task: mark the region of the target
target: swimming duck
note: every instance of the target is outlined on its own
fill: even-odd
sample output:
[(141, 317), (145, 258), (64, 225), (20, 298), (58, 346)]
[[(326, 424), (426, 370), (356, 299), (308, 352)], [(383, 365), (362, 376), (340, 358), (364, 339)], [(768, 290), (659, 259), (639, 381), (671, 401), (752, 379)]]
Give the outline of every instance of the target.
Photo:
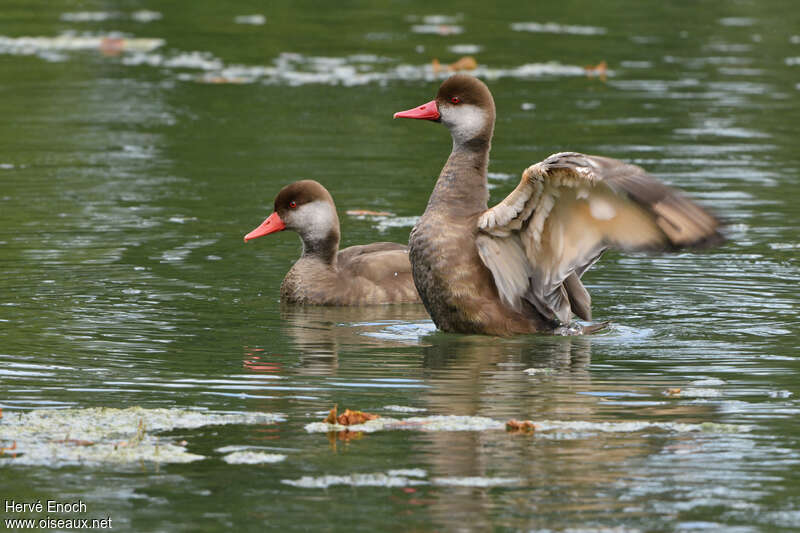
[(591, 321), (591, 298), (580, 278), (606, 249), (658, 251), (707, 246), (722, 241), (717, 218), (675, 190), (665, 186), (637, 166), (611, 158), (571, 152), (556, 153), (524, 170), (518, 187), (496, 206), (488, 208), (487, 167), (495, 120), (495, 104), (489, 89), (479, 79), (459, 73), (443, 81), (434, 100), (415, 108), (396, 113), (394, 117), (438, 121), (451, 131), (453, 149), (439, 176), (426, 209), (410, 234), (409, 251), (414, 281), (428, 312), (439, 329), (453, 332), (504, 335), (539, 332), (567, 334), (589, 333), (596, 328), (571, 322), (573, 314), (587, 321)]
[(274, 201), (274, 212), (259, 226), (244, 237), (245, 242), (266, 235), (287, 229), (298, 232), (303, 244), (302, 255), (285, 276), (280, 291), (282, 302), (338, 306), (350, 306), (420, 302), (419, 296), (413, 283), (407, 245), (385, 242), (354, 246), (339, 250), (340, 226), (333, 199), (325, 187), (313, 180), (301, 180), (286, 186), (279, 192)]

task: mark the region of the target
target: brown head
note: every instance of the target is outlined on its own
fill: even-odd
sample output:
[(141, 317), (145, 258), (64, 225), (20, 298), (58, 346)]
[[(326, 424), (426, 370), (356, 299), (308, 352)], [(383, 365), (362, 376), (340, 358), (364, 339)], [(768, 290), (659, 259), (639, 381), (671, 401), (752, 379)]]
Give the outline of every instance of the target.
[(285, 186), (277, 195), (274, 202), (274, 212), (258, 227), (244, 237), (245, 242), (268, 234), (288, 229), (298, 232), (303, 242), (303, 254), (320, 255), (329, 260), (337, 253), (340, 234), (338, 218), (333, 198), (324, 186), (313, 180), (301, 180)]
[(495, 107), (493, 97), (484, 83), (475, 77), (464, 74), (456, 74), (445, 80), (440, 87), (435, 100), (413, 109), (395, 113), (394, 118), (406, 118), (425, 119), (440, 122), (450, 130), (456, 147), (465, 147), (487, 143), (491, 140), (495, 119)]

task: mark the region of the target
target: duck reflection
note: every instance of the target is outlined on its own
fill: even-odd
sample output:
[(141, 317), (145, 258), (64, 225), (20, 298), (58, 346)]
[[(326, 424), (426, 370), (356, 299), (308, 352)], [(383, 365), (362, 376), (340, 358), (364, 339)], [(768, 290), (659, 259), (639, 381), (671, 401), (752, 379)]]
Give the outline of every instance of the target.
[(293, 340), (300, 357), (299, 374), (331, 376), (336, 374), (338, 369), (338, 355), (341, 350), (363, 350), (372, 346), (376, 348), (403, 347), (417, 340), (413, 332), (416, 328), (433, 329), (423, 305), (418, 304), (354, 307), (302, 306), (282, 303), (281, 311), (283, 333)]
[(513, 338), (500, 338), (477, 335), (456, 335), (437, 332), (424, 338), (431, 344), (423, 349), (425, 366), (434, 369), (445, 369), (452, 366), (462, 367), (466, 364), (511, 364), (520, 365), (527, 364), (531, 367), (585, 369), (591, 358), (591, 340), (584, 336), (521, 336)]
[[(661, 393), (667, 384), (642, 382), (641, 375), (615, 377), (601, 368), (590, 371), (592, 348), (597, 339), (590, 336), (562, 337), (528, 336), (506, 339), (436, 333), (425, 338), (423, 365), (430, 370), (425, 400), (431, 414), (478, 415), (501, 420), (517, 419), (601, 422), (623, 422), (633, 420), (663, 420), (692, 422), (708, 420), (711, 406), (682, 404), (666, 401)], [(514, 514), (514, 509), (535, 508), (543, 513), (571, 508), (578, 512), (607, 511), (623, 504), (612, 497), (596, 495), (609, 487), (621, 487), (631, 483), (630, 472), (642, 468), (652, 456), (672, 452), (676, 443), (685, 450), (696, 445), (691, 437), (662, 439), (640, 432), (610, 432), (569, 430), (513, 434), (501, 431), (422, 432), (416, 445), (419, 457), (425, 457), (429, 478), (452, 477), (513, 477), (541, 498), (531, 502), (531, 491), (526, 489), (525, 501), (517, 501), (514, 491), (439, 489), (429, 508), (444, 530), (456, 515), (477, 529), (492, 528), (498, 512)], [(513, 527), (535, 527), (535, 518), (528, 524), (515, 523)]]
[[(713, 419), (714, 404), (674, 402), (661, 393), (677, 383), (647, 378), (648, 372), (635, 361), (617, 365), (609, 356), (609, 346), (626, 344), (626, 333), (613, 330), (601, 335), (562, 337), (537, 335), (504, 338), (436, 333), (421, 305), (371, 308), (333, 308), (287, 305), (282, 308), (282, 330), (294, 343), (301, 364), (292, 370), (302, 375), (336, 376), (339, 371), (339, 353), (368, 353), (393, 347), (419, 354), (419, 358), (402, 359), (410, 376), (421, 376), (427, 387), (414, 389), (413, 406), (427, 407), (427, 414), (487, 416), (499, 421), (514, 420), (615, 423), (639, 420), (695, 422)], [(453, 516), (479, 530), (497, 526), (497, 516), (525, 516), (524, 523), (508, 521), (512, 528), (536, 529), (541, 514), (562, 512), (566, 509), (580, 513), (624, 512), (631, 505), (616, 496), (630, 491), (656, 471), (668, 485), (670, 472), (659, 472), (660, 457), (691, 452), (701, 445), (695, 436), (670, 432), (658, 437), (653, 431), (600, 431), (597, 426), (584, 429), (569, 426), (562, 429), (518, 434), (501, 431), (449, 431), (411, 432), (403, 440), (403, 466), (423, 468), (434, 485), (438, 478), (514, 478), (526, 491), (521, 491), (431, 486), (421, 498), (439, 528), (448, 531)], [(357, 444), (368, 449), (378, 440), (365, 433)], [(598, 361), (592, 361), (594, 351), (603, 354)], [(515, 511), (535, 507), (536, 513)]]

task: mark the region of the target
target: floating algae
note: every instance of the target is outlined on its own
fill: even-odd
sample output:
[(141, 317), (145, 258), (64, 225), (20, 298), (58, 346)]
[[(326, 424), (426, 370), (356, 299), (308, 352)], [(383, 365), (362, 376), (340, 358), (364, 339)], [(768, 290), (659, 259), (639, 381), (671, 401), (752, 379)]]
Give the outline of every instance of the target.
[(409, 413), (424, 412), (428, 410), (425, 408), (419, 408), (407, 406), (395, 405), (387, 405), (383, 407), (384, 410), (396, 412), (401, 413)]
[(409, 469), (399, 469), (386, 471), (389, 476), (396, 476), (411, 477), (422, 478), (427, 477), (427, 471), (423, 469), (417, 468), (413, 468)]
[(218, 413), (177, 409), (148, 409), (133, 407), (124, 409), (104, 408), (49, 410), (37, 410), (23, 413), (5, 412), (0, 424), (0, 443), (16, 444), (15, 450), (0, 455), (0, 465), (13, 464), (61, 466), (69, 464), (121, 464), (145, 461), (161, 463), (182, 463), (200, 460), (203, 456), (187, 452), (184, 446), (172, 443), (169, 439), (151, 434), (179, 428), (189, 429), (212, 425), (273, 423), (284, 419), (279, 415), (264, 413)]
[(282, 454), (274, 454), (262, 452), (248, 451), (237, 451), (227, 455), (222, 459), (229, 464), (250, 464), (273, 463), (280, 462), (286, 459), (287, 456)]
[(722, 394), (718, 389), (704, 388), (691, 387), (689, 388), (674, 388), (668, 389), (662, 393), (666, 396), (673, 398), (716, 398), (722, 396)]
[(529, 375), (550, 375), (555, 373), (555, 370), (551, 368), (528, 368), (523, 370), (523, 372)]
[(515, 486), (520, 484), (520, 478), (510, 478), (479, 476), (463, 477), (438, 477), (426, 480), (427, 472), (420, 469), (410, 469), (408, 470), (391, 470), (385, 473), (381, 472), (369, 473), (355, 473), (343, 475), (304, 476), (296, 480), (284, 479), (281, 483), (300, 488), (312, 489), (317, 488), (326, 489), (332, 486), (368, 487), (380, 487), (391, 488), (432, 485), (437, 486), (487, 488), (498, 486)]
[[(558, 439), (581, 438), (588, 434), (605, 433), (629, 433), (656, 430), (679, 433), (696, 432), (729, 433), (749, 432), (751, 427), (743, 425), (709, 423), (696, 424), (673, 422), (632, 421), (626, 422), (607, 422), (535, 420), (537, 436), (542, 433), (551, 438), (555, 435)], [(347, 429), (351, 431), (369, 433), (388, 430), (449, 431), (484, 431), (505, 429), (506, 423), (486, 417), (476, 416), (426, 416), (401, 419), (384, 417), (368, 421), (362, 424), (346, 426), (321, 422), (308, 423), (305, 428), (308, 433), (324, 433)]]
[[(164, 50), (166, 43), (163, 39), (126, 37), (120, 34), (89, 35), (70, 32), (55, 36), (12, 37), (0, 35), (0, 55), (36, 55), (49, 61), (65, 61), (70, 59), (69, 52), (97, 50), (107, 56), (120, 56), (120, 64), (128, 66), (143, 65), (172, 71), (178, 80), (206, 83), (261, 83), (295, 86), (310, 84), (340, 85), (348, 87), (376, 83), (383, 84), (394, 81), (434, 81), (446, 78), (450, 72), (446, 69), (435, 69), (431, 63), (416, 64), (400, 63), (393, 58), (362, 54), (356, 54), (339, 57), (309, 56), (297, 53), (283, 52), (273, 59), (270, 64), (256, 65), (226, 63), (210, 51), (187, 51), (175, 49)], [(476, 76), (491, 80), (508, 77), (522, 79), (545, 77), (574, 77), (586, 75), (586, 70), (580, 66), (549, 62), (492, 67), (475, 63), (472, 71)], [(386, 217), (379, 222), (378, 229), (383, 232), (390, 227), (413, 225), (417, 217)]]
[(429, 431), (481, 431), (505, 428), (504, 423), (486, 417), (466, 416), (454, 416), (437, 416), (415, 417), (400, 419), (384, 417), (368, 421), (362, 424), (346, 426), (338, 424), (329, 424), (325, 422), (318, 422), (307, 424), (304, 428), (310, 433), (340, 431), (346, 429), (368, 433), (384, 430), (399, 429)]
[(402, 476), (394, 476), (384, 473), (379, 472), (377, 473), (357, 473), (346, 475), (326, 475), (317, 477), (309, 476), (305, 476), (296, 480), (283, 479), (281, 483), (301, 488), (327, 488), (332, 486), (341, 485), (355, 487), (405, 487), (415, 485), (427, 485), (428, 481)]
[(44, 36), (26, 37), (10, 37), (0, 35), (0, 54), (21, 55), (32, 55), (47, 51), (72, 51), (101, 50), (109, 39), (117, 39), (122, 50), (127, 51), (145, 53), (151, 52), (165, 44), (164, 39), (152, 38), (129, 38), (111, 35), (79, 35), (72, 33), (65, 33), (54, 37)]
[(489, 477), (479, 476), (473, 476), (471, 477), (444, 477), (434, 478), (431, 480), (432, 484), (440, 486), (469, 487), (486, 488), (496, 486), (511, 486), (518, 485), (522, 481), (518, 478)]

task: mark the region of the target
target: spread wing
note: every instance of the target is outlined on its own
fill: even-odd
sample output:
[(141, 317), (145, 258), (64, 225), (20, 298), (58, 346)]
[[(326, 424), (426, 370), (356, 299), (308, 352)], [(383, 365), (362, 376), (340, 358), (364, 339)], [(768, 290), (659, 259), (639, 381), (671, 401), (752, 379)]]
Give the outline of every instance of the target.
[(568, 323), (573, 312), (584, 319), (591, 319), (591, 298), (579, 279), (608, 247), (623, 250), (668, 250), (709, 245), (722, 240), (717, 219), (701, 207), (674, 190), (662, 184), (639, 167), (610, 158), (573, 153), (558, 153), (526, 169), (517, 188), (500, 203), (482, 214), (478, 221), (478, 250), (482, 260), (492, 273), (502, 300), (517, 310), (525, 299), (547, 318)]

